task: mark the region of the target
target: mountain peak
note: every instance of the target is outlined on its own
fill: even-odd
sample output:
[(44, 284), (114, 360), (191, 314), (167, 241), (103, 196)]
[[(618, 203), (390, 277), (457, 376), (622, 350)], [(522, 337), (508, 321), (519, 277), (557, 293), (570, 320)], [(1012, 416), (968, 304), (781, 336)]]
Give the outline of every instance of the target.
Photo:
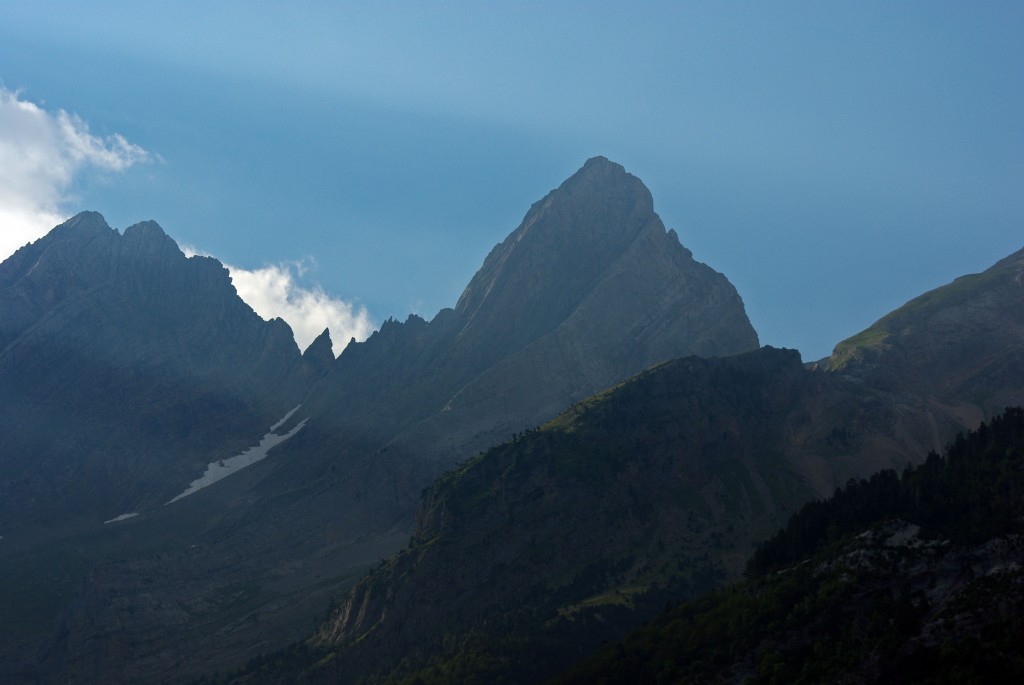
[(117, 237), (117, 231), (109, 226), (102, 214), (94, 211), (84, 211), (78, 213), (61, 224), (55, 227), (43, 238), (35, 242), (43, 243), (52, 236), (58, 241), (70, 241), (81, 246), (91, 242), (95, 239)]
[[(653, 302), (666, 302), (677, 296), (685, 311), (693, 312), (708, 305), (690, 301), (698, 282), (709, 288), (723, 288), (721, 301), (731, 311), (730, 318), (743, 333), (724, 347), (712, 343), (685, 350), (691, 353), (718, 354), (756, 348), (756, 338), (732, 286), (719, 276), (718, 281), (706, 266), (696, 263), (654, 211), (652, 195), (641, 180), (605, 157), (594, 157), (556, 189), (532, 206), (517, 229), (493, 249), (460, 298), (455, 310), (463, 320), (464, 335), (499, 339), (502, 346), (513, 349), (552, 331), (583, 305), (600, 283), (619, 283), (615, 288), (639, 294), (639, 280), (650, 281)], [(715, 327), (713, 317), (692, 331), (705, 332)], [(649, 322), (666, 315), (677, 321), (672, 309), (653, 314)], [(624, 296), (610, 294), (614, 300)], [(675, 289), (670, 297), (666, 289)]]
[(580, 169), (562, 184), (563, 188), (583, 183), (598, 185), (615, 185), (628, 184), (645, 188), (641, 180), (626, 171), (623, 166), (602, 156), (589, 158)]
[(70, 218), (60, 226), (66, 230), (87, 231), (96, 233), (102, 231), (107, 231), (111, 230), (104, 217), (99, 212), (91, 211), (82, 211)]
[(609, 199), (634, 205), (639, 211), (653, 213), (653, 199), (650, 192), (640, 179), (626, 171), (624, 167), (601, 156), (597, 156), (586, 161), (584, 165), (555, 191), (572, 195), (582, 195), (587, 202), (592, 202), (599, 196), (610, 195)]
[(166, 254), (176, 256), (181, 253), (177, 243), (171, 238), (164, 231), (155, 221), (150, 220), (137, 223), (125, 229), (123, 235), (124, 242), (134, 249), (147, 254), (158, 255)]
[(130, 235), (147, 239), (160, 239), (168, 237), (166, 233), (158, 223), (152, 220), (146, 220), (132, 225), (125, 229), (124, 234), (126, 237)]
[(302, 354), (302, 358), (307, 361), (314, 363), (317, 367), (327, 368), (334, 362), (335, 358), (333, 352), (333, 343), (330, 334), (329, 329), (325, 328), (323, 332), (308, 346)]
[(595, 156), (588, 159), (580, 169), (571, 178), (579, 176), (626, 176), (635, 178), (625, 170), (623, 166), (603, 156)]
[[(492, 250), (456, 305), (456, 311), (473, 318), (486, 309), (495, 312), (519, 311), (540, 325), (562, 320), (574, 307), (603, 271), (628, 248), (644, 229), (658, 220), (650, 193), (640, 180), (625, 171), (623, 167), (602, 157), (594, 157), (573, 175), (531, 208), (518, 228)], [(538, 308), (551, 311), (551, 322), (538, 315)]]

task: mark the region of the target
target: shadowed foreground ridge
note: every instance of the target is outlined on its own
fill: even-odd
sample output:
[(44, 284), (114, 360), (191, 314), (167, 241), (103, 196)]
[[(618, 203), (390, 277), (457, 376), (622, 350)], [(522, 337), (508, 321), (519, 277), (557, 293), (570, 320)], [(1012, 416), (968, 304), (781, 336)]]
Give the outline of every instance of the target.
[(750, 569), (753, 579), (672, 609), (619, 645), (609, 646), (555, 682), (562, 685), (735, 682), (764, 683), (832, 682), (877, 683), (1020, 682), (1024, 674), (1024, 411), (1015, 407), (955, 441), (942, 458), (934, 453), (922, 464), (901, 474), (885, 470), (866, 481), (854, 482), (828, 500), (807, 505), (753, 557)]

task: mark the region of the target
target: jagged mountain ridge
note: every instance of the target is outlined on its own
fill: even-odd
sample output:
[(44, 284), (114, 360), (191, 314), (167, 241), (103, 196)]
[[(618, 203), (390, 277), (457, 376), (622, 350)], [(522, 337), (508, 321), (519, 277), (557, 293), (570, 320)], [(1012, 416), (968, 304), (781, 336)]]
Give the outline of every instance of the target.
[[(39, 680), (40, 647), (52, 630), (55, 617), (81, 586), (91, 566), (102, 561), (163, 552), (193, 543), (223, 512), (163, 507), (213, 462), (241, 453), (301, 399), (301, 394), (323, 370), (323, 359), (300, 355), (287, 324), (280, 320), (265, 322), (237, 296), (226, 269), (211, 257), (186, 257), (156, 223), (143, 221), (118, 233), (95, 212), (75, 216), (0, 264), (0, 602), (0, 681)], [(154, 526), (122, 529), (103, 523), (133, 513), (157, 519)]]
[[(444, 310), (431, 320), (388, 321), (364, 343), (352, 344), (307, 391), (302, 401), (306, 427), (266, 459), (171, 506), (148, 512), (120, 525), (126, 550), (139, 549), (139, 558), (96, 566), (61, 618), (54, 639), (39, 657), (48, 678), (178, 678), (240, 663), (254, 652), (301, 636), (329, 598), (348, 588), (368, 564), (399, 548), (408, 535), (419, 493), (444, 468), (509, 434), (548, 419), (568, 404), (666, 359), (694, 352), (724, 355), (758, 346), (738, 295), (725, 277), (696, 262), (654, 214), (648, 190), (620, 166), (597, 157), (530, 211), (511, 249), (500, 246), (491, 254), (508, 254), (471, 284), (457, 308)], [(533, 271), (549, 275), (530, 292), (519, 286)], [(156, 530), (170, 542), (153, 555)], [(556, 255), (530, 246), (538, 243), (564, 251)], [(216, 625), (218, 641), (200, 639)], [(328, 361), (309, 350), (307, 363)], [(558, 274), (574, 274), (563, 289)], [(545, 273), (537, 259), (551, 260)], [(547, 297), (555, 304), (541, 312)]]

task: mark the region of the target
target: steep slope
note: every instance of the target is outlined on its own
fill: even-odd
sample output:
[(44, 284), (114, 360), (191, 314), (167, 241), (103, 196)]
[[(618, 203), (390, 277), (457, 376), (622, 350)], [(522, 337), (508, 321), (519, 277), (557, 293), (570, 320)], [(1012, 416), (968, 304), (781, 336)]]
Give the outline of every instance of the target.
[[(597, 157), (531, 209), (512, 237), (496, 247), (455, 308), (443, 310), (430, 323), (414, 315), (404, 322), (388, 321), (364, 343), (350, 344), (303, 400), (304, 427), (267, 459), (179, 502), (173, 516), (204, 524), (174, 552), (95, 567), (74, 602), (69, 605), (42, 660), (48, 678), (171, 680), (231, 666), (307, 633), (332, 597), (339, 597), (369, 565), (397, 550), (408, 538), (420, 492), (444, 469), (515, 432), (548, 420), (566, 406), (657, 363), (685, 354), (729, 354), (758, 347), (738, 294), (724, 276), (695, 261), (654, 213), (649, 191), (619, 165)], [(180, 526), (165, 512), (152, 512), (123, 523), (124, 534), (140, 537)]]
[(890, 471), (851, 485), (830, 500), (807, 506), (754, 557), (752, 579), (696, 602), (675, 607), (621, 644), (609, 646), (555, 682), (567, 684), (751, 682), (755, 683), (804, 682), (890, 683), (1015, 682), (1024, 677), (1022, 650), (1024, 594), (1024, 411), (1012, 409), (953, 444), (944, 459), (933, 454), (924, 464), (899, 476)]
[(980, 274), (967, 275), (918, 297), (883, 318), (864, 331), (838, 344), (824, 364), (832, 370), (855, 376), (877, 387), (896, 387), (934, 397), (941, 402), (971, 404), (989, 413), (1024, 400), (1024, 249), (1007, 257)]
[[(596, 157), (531, 208), (518, 228), (491, 252), (453, 309), (442, 310), (429, 322), (412, 315), (406, 322), (388, 321), (364, 343), (349, 344), (330, 373), (314, 389), (305, 403), (314, 418), (308, 431), (285, 449), (306, 455), (310, 469), (322, 469), (323, 459), (331, 463), (349, 498), (361, 502), (358, 511), (345, 512), (343, 518), (363, 517), (361, 526), (372, 527), (387, 519), (408, 526), (422, 487), (450, 465), (517, 432), (547, 420), (571, 404), (658, 363), (688, 354), (725, 355), (755, 349), (759, 343), (736, 291), (724, 276), (697, 262), (654, 213), (651, 195), (641, 181), (605, 158)], [(283, 475), (298, 488), (313, 475), (307, 469)]]

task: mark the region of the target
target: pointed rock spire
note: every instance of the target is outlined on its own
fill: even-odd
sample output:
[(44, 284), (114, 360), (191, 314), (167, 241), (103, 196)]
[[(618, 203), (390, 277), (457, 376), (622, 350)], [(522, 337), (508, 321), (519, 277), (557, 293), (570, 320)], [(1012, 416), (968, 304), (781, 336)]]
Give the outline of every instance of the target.
[(306, 348), (302, 355), (303, 361), (313, 366), (316, 370), (325, 371), (334, 363), (335, 359), (333, 351), (333, 343), (330, 334), (329, 329), (325, 328), (323, 332)]

